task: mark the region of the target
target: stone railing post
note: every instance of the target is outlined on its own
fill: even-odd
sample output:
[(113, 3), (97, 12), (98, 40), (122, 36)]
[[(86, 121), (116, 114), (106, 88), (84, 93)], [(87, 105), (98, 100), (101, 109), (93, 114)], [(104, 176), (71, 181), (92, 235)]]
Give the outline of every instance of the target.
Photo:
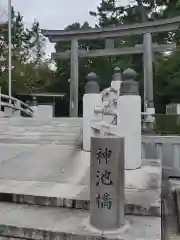
[(94, 132), (94, 131), (91, 127), (91, 125), (92, 121), (96, 119), (99, 115), (95, 114), (94, 110), (96, 106), (101, 106), (101, 98), (99, 86), (98, 82), (98, 78), (96, 74), (92, 72), (93, 73), (88, 74), (87, 78), (87, 82), (85, 88), (85, 93), (83, 97), (83, 150), (88, 151), (90, 151), (90, 145), (91, 137), (93, 136)]
[(117, 68), (114, 68), (113, 81), (122, 81), (121, 71), (119, 67), (115, 67)]
[(16, 100), (15, 103), (15, 107), (18, 109), (13, 111), (13, 116), (16, 117), (20, 117), (21, 116), (21, 112), (20, 107), (21, 109), (21, 104), (19, 100)]
[(4, 114), (1, 110), (1, 105), (2, 107), (1, 100), (1, 86), (0, 89), (0, 117), (4, 116)]
[(38, 115), (38, 105), (36, 97), (33, 97), (31, 105), (31, 109), (33, 110), (33, 117), (37, 117)]
[(95, 94), (100, 93), (100, 90), (98, 82), (98, 75), (97, 77), (96, 73), (92, 72), (88, 74), (87, 78), (87, 82), (85, 86), (85, 94), (92, 94), (90, 93)]
[[(4, 106), (4, 117), (12, 117), (13, 115), (13, 109), (9, 106)], [(9, 103), (11, 106), (13, 104), (12, 100), (10, 100)]]
[(118, 98), (117, 122), (117, 127), (118, 135), (124, 137), (125, 141), (125, 169), (136, 169), (141, 167), (141, 99), (139, 95), (139, 85), (137, 81), (135, 81), (136, 76), (136, 72), (132, 69), (128, 69), (123, 72), (123, 81), (121, 87), (120, 97)]
[(90, 174), (90, 226), (91, 226), (100, 231), (109, 232), (117, 231), (123, 227), (125, 223), (124, 212), (124, 139), (122, 138), (116, 137), (91, 137), (91, 151)]
[[(116, 112), (117, 108), (117, 100), (119, 96), (120, 87), (121, 83), (121, 75), (120, 68), (116, 67), (114, 70), (114, 74), (113, 74), (111, 83), (110, 87), (106, 90), (103, 92), (106, 93), (103, 97), (103, 105), (106, 110), (104, 111), (111, 109), (111, 111)], [(104, 114), (103, 119), (106, 123), (111, 124), (113, 121), (114, 123), (114, 116), (106, 115), (105, 116)]]
[[(121, 75), (120, 68), (116, 67), (114, 70), (114, 73), (112, 78), (111, 87), (111, 98), (112, 100), (116, 99), (117, 100), (118, 95), (119, 97), (120, 87), (122, 82), (122, 78)], [(112, 91), (114, 90), (117, 92)]]
[(0, 89), (0, 108), (1, 106), (1, 96), (2, 92), (1, 91), (1, 86)]

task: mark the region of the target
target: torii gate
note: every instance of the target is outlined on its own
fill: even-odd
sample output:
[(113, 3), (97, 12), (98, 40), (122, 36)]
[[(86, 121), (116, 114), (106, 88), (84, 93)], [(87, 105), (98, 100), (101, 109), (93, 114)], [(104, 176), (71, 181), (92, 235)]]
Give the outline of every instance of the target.
[[(172, 49), (176, 46), (171, 44), (156, 45), (158, 44), (152, 45), (152, 40), (144, 41), (143, 48), (141, 45), (136, 47), (116, 49), (117, 48), (113, 48), (113, 39), (119, 37), (124, 36), (137, 35), (149, 33), (174, 31), (178, 29), (180, 21), (180, 17), (176, 17), (167, 19), (126, 25), (121, 25), (116, 27), (102, 28), (97, 28), (74, 30), (70, 31), (64, 30), (47, 30), (43, 29), (42, 32), (44, 36), (49, 38), (50, 42), (55, 43), (62, 41), (71, 41), (71, 50), (66, 52), (54, 53), (52, 55), (53, 58), (66, 59), (70, 57), (71, 61), (70, 102), (70, 117), (78, 117), (78, 97), (79, 75), (79, 69), (78, 58), (81, 57), (112, 56), (117, 55), (132, 54), (143, 53), (144, 57), (144, 84), (145, 88), (144, 93), (145, 97), (144, 101), (150, 102), (149, 108), (153, 108), (153, 83), (152, 52), (159, 52)], [(78, 40), (90, 40), (93, 39), (106, 39), (106, 49), (88, 51), (78, 50)]]

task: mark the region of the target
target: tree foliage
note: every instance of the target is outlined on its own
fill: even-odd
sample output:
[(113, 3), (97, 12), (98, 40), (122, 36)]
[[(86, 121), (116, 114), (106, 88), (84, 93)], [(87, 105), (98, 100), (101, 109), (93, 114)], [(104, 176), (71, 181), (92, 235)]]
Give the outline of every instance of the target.
[[(18, 94), (16, 93), (22, 92), (41, 91), (46, 88), (48, 82), (52, 76), (52, 72), (49, 68), (48, 61), (44, 60), (45, 55), (44, 48), (45, 41), (40, 31), (39, 22), (34, 21), (31, 28), (27, 29), (24, 25), (23, 20), (23, 16), (19, 12), (15, 12), (14, 8), (12, 8), (12, 41), (11, 45), (12, 53), (12, 86), (13, 94)], [(7, 93), (8, 85), (8, 53), (9, 49), (8, 34), (8, 24), (4, 23), (0, 28), (0, 85), (2, 89), (2, 92)]]

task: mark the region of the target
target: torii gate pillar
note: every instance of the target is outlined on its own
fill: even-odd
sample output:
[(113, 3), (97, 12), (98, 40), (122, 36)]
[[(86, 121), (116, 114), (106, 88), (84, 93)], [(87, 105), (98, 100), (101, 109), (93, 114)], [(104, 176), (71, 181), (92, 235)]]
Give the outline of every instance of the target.
[(78, 117), (78, 103), (79, 99), (78, 95), (79, 91), (79, 68), (78, 51), (78, 40), (76, 39), (72, 39), (71, 42), (71, 68), (70, 75), (71, 73), (70, 80), (70, 96), (69, 113), (70, 117)]

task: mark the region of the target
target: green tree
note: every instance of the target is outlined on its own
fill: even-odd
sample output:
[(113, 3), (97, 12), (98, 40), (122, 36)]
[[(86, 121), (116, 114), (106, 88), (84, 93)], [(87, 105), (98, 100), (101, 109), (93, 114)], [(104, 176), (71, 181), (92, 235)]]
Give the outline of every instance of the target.
[[(53, 71), (50, 70), (49, 65), (49, 61), (45, 58), (44, 45), (44, 39), (41, 34), (40, 31), (39, 23), (35, 21), (32, 25), (31, 29), (25, 28), (23, 21), (23, 17), (20, 13), (16, 13), (12, 7), (12, 86), (13, 94), (20, 92), (42, 91), (47, 88), (48, 83), (53, 77)], [(8, 34), (7, 23), (0, 26), (0, 39), (1, 37), (0, 46), (1, 51), (0, 54), (0, 84), (4, 93), (7, 93), (8, 87)]]
[(29, 33), (31, 35), (31, 39), (29, 41), (29, 47), (31, 54), (32, 59), (30, 60), (33, 62), (37, 65), (41, 64), (45, 59), (45, 39), (43, 35), (41, 34), (41, 30), (38, 22), (35, 20), (32, 25), (32, 27)]
[(13, 82), (13, 89), (14, 93), (19, 93), (21, 92), (26, 93), (39, 92), (43, 92), (47, 90), (50, 83), (53, 77), (53, 72), (49, 67), (48, 65), (44, 63), (42, 64), (38, 64), (38, 66), (34, 63), (30, 62), (30, 63), (21, 64), (17, 64), (16, 68), (13, 72), (13, 80), (18, 79), (18, 81)]
[(178, 49), (171, 54), (166, 56), (157, 58), (156, 63), (156, 72), (155, 87), (154, 85), (155, 91), (155, 98), (157, 107), (159, 107), (159, 111), (164, 110), (163, 106), (164, 106), (169, 103), (174, 102), (180, 102), (180, 94), (179, 96), (180, 88), (180, 50)]
[(28, 61), (29, 55), (29, 42), (32, 37), (31, 32), (28, 31), (25, 27), (23, 21), (23, 17), (18, 11), (17, 14), (14, 10), (14, 8), (12, 8), (12, 64), (15, 65), (17, 61), (19, 61), (23, 63)]

